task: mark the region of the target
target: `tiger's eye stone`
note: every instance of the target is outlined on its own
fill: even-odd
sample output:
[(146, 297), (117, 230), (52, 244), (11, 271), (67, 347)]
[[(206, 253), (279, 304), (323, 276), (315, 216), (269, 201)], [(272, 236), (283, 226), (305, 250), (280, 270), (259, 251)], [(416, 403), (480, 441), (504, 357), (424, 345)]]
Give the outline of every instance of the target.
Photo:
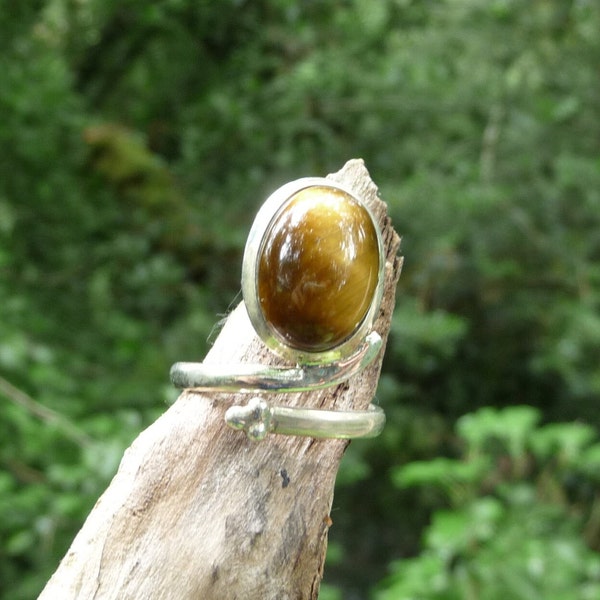
[(287, 202), (271, 222), (258, 257), (257, 280), (259, 304), (266, 322), (278, 338), (288, 345), (301, 351), (320, 352), (334, 348), (352, 336), (367, 314), (374, 297), (379, 275), (379, 249), (377, 232), (368, 211), (355, 198), (340, 190), (323, 186), (312, 186), (298, 192)]

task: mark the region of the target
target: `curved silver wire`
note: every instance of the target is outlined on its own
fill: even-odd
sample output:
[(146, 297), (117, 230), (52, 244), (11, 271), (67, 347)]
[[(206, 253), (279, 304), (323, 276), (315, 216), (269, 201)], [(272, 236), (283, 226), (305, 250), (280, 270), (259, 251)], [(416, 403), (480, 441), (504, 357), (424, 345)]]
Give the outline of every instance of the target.
[(301, 392), (321, 389), (339, 384), (363, 369), (375, 359), (382, 346), (382, 340), (378, 333), (373, 331), (367, 336), (357, 350), (348, 357), (326, 364), (310, 364), (293, 367), (282, 367), (252, 364), (240, 364), (235, 366), (186, 362), (178, 362), (171, 367), (170, 376), (172, 382), (176, 387), (206, 392), (233, 392), (254, 393), (258, 391), (267, 393), (288, 392)]
[(268, 433), (335, 439), (370, 438), (379, 436), (385, 424), (385, 412), (371, 403), (368, 410), (340, 411), (294, 407), (272, 406), (263, 398), (255, 397), (250, 399), (246, 406), (232, 406), (226, 412), (225, 419), (227, 424), (234, 429), (243, 430), (251, 441), (261, 441)]

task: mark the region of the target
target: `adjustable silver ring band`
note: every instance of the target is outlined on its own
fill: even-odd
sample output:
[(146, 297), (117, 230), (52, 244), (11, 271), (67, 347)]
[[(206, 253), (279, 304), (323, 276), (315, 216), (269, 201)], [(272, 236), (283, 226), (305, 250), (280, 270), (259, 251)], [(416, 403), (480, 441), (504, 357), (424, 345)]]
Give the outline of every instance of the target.
[(244, 406), (232, 406), (226, 411), (225, 420), (231, 428), (245, 431), (249, 439), (260, 442), (269, 433), (318, 438), (340, 439), (361, 438), (372, 438), (380, 434), (385, 424), (385, 412), (371, 403), (368, 410), (339, 411), (294, 407), (270, 406), (264, 398), (254, 397)]
[[(301, 392), (321, 389), (341, 383), (360, 371), (373, 361), (381, 349), (382, 341), (378, 333), (373, 331), (365, 339), (359, 348), (349, 357), (327, 364), (311, 364), (292, 367), (277, 367), (265, 365), (239, 364), (234, 367), (184, 362), (175, 363), (171, 368), (170, 377), (175, 386), (198, 392), (231, 392), (254, 393)], [(384, 429), (385, 415), (382, 409), (371, 404), (368, 410), (340, 411), (280, 406), (272, 406), (261, 397), (254, 397), (244, 406), (235, 405), (228, 409), (225, 416), (226, 423), (232, 428), (245, 431), (249, 439), (256, 441), (262, 440), (268, 433), (336, 439), (363, 438), (375, 437)]]
[(374, 360), (382, 346), (382, 340), (377, 332), (371, 332), (357, 350), (349, 357), (327, 364), (310, 364), (293, 367), (277, 367), (265, 365), (241, 364), (234, 367), (201, 363), (179, 362), (172, 365), (170, 373), (171, 381), (176, 387), (206, 392), (241, 392), (250, 393), (263, 392), (267, 393), (288, 392), (300, 392), (321, 389), (339, 384), (363, 369)]

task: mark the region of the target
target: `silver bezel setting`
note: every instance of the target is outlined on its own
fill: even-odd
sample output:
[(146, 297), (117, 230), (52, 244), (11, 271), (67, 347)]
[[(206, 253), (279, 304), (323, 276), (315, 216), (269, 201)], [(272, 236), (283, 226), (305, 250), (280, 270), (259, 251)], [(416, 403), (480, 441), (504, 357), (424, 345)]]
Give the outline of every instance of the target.
[[(306, 177), (288, 183), (280, 187), (269, 196), (257, 213), (246, 242), (242, 267), (242, 292), (247, 312), (252, 324), (262, 341), (275, 353), (298, 364), (324, 364), (344, 358), (356, 350), (369, 332), (378, 313), (383, 293), (385, 261), (383, 245), (380, 228), (370, 208), (353, 192), (346, 187), (326, 178), (316, 177)], [(338, 345), (325, 351), (311, 352), (294, 348), (281, 339), (265, 319), (258, 297), (258, 266), (260, 257), (264, 247), (264, 240), (274, 221), (292, 198), (301, 191), (310, 187), (328, 187), (348, 194), (365, 209), (370, 217), (376, 232), (379, 255), (378, 281), (371, 304), (363, 320), (351, 335)]]

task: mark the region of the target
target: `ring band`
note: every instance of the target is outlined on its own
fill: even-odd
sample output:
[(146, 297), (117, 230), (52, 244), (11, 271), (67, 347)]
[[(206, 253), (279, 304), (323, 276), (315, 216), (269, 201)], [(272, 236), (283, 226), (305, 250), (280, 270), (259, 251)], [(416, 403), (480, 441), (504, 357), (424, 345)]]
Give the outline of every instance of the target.
[(235, 369), (229, 366), (207, 365), (203, 363), (181, 362), (175, 363), (171, 368), (170, 375), (172, 383), (178, 388), (212, 392), (241, 392), (252, 393), (258, 391), (275, 393), (280, 392), (301, 392), (321, 389), (342, 383), (354, 374), (365, 368), (377, 355), (382, 345), (382, 340), (377, 332), (371, 332), (357, 351), (349, 357), (331, 363), (302, 365), (294, 367), (277, 367), (265, 365), (247, 364), (236, 365)]
[(232, 428), (244, 431), (250, 440), (261, 441), (268, 433), (333, 439), (372, 438), (380, 435), (385, 423), (385, 413), (380, 407), (370, 404), (368, 410), (340, 411), (294, 407), (270, 406), (267, 401), (259, 397), (254, 397), (244, 406), (233, 406), (228, 409), (225, 416), (226, 423)]

